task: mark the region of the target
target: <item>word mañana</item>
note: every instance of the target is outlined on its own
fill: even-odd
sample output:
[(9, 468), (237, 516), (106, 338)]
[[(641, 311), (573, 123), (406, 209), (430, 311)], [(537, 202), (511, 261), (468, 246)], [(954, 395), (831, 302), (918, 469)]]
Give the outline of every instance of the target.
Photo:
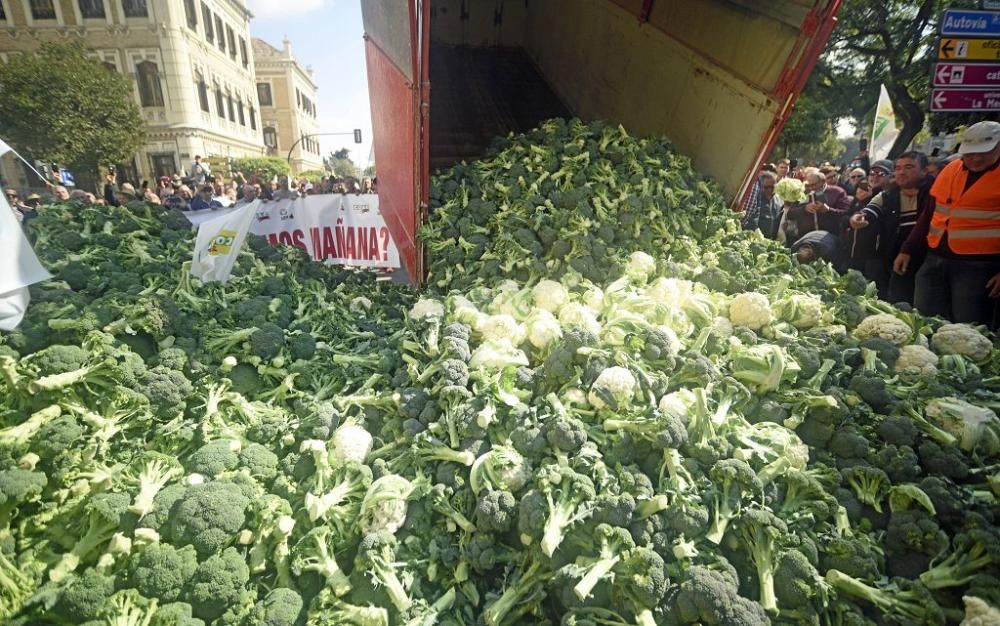
[(364, 261), (388, 261), (389, 230), (385, 227), (353, 226), (345, 226), (339, 223), (334, 226), (311, 227), (306, 230), (298, 229), (267, 234), (267, 239), (271, 245), (288, 245), (297, 247), (307, 252), (317, 261), (336, 259)]

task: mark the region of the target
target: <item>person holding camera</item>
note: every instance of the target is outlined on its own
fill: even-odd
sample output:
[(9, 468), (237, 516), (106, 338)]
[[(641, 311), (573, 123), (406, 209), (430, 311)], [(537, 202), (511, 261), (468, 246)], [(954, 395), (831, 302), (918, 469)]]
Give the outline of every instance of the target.
[(786, 205), (786, 223), (788, 240), (792, 241), (810, 232), (821, 231), (838, 234), (844, 230), (844, 221), (850, 209), (851, 199), (841, 187), (828, 184), (824, 175), (819, 169), (812, 167), (805, 169), (805, 186), (809, 199), (803, 204), (794, 204)]

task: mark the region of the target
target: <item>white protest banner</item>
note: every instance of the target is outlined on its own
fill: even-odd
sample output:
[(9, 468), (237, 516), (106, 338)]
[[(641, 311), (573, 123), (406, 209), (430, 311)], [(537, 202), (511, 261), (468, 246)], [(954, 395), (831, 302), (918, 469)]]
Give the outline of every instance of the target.
[[(379, 209), (378, 196), (373, 194), (357, 195), (325, 194), (290, 200), (260, 202), (250, 232), (267, 238), (272, 245), (292, 245), (304, 249), (313, 259), (328, 263), (377, 268), (400, 268), (399, 254)], [(233, 209), (217, 209), (185, 213), (189, 220), (198, 228), (208, 220), (230, 213)]]
[(206, 222), (202, 223), (198, 231), (190, 273), (205, 282), (216, 281), (224, 282), (228, 280), (233, 266), (249, 231), (250, 226), (255, 217), (260, 201), (254, 201), (235, 211), (226, 213)]

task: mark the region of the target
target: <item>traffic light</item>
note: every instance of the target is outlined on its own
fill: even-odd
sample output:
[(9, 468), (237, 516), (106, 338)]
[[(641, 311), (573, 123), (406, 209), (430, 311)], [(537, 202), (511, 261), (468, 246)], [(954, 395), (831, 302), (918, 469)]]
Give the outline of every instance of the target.
[(359, 129), (354, 129), (354, 142), (358, 144), (362, 143), (362, 137), (361, 130)]

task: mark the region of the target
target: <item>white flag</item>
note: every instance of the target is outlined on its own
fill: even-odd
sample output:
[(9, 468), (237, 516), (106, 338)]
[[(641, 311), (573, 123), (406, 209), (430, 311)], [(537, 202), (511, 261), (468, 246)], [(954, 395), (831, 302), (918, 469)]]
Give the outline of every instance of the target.
[(202, 223), (198, 231), (191, 269), (191, 274), (205, 282), (219, 281), (223, 282), (227, 281), (240, 250), (246, 238), (261, 201), (255, 200), (240, 209)]
[(19, 324), (28, 304), (29, 298), (27, 286), (51, 278), (51, 274), (42, 266), (22, 230), (21, 225), (5, 196), (0, 196), (0, 267), (5, 268), (0, 274), (0, 330), (11, 330)]
[(0, 156), (1, 156), (13, 150), (9, 145), (0, 138)]
[(874, 161), (887, 158), (890, 150), (900, 132), (896, 129), (895, 116), (888, 93), (884, 85), (881, 85), (879, 97), (870, 145), (870, 160)]

